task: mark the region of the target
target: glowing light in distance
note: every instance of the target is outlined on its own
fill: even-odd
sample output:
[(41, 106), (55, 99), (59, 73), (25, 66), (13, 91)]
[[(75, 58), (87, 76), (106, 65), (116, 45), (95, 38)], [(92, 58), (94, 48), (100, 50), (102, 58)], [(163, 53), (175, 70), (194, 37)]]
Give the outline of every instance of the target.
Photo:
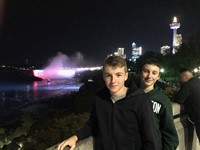
[(33, 72), (34, 76), (44, 79), (58, 79), (69, 78), (74, 77), (75, 73), (75, 70), (65, 69), (57, 69), (59, 70), (53, 69), (54, 70), (49, 69), (47, 70), (33, 70)]
[(73, 70), (67, 70), (63, 69), (61, 70), (57, 70), (57, 75), (63, 77), (73, 77), (75, 75), (75, 71)]
[(98, 66), (96, 67), (91, 67), (77, 68), (69, 69), (71, 68), (65, 69), (60, 69), (50, 68), (42, 70), (33, 70), (33, 73), (35, 77), (38, 77), (44, 79), (57, 79), (70, 78), (74, 77), (76, 72), (91, 71), (97, 70), (101, 70), (102, 68), (102, 66)]
[(174, 17), (173, 19), (173, 23), (177, 23), (177, 17)]

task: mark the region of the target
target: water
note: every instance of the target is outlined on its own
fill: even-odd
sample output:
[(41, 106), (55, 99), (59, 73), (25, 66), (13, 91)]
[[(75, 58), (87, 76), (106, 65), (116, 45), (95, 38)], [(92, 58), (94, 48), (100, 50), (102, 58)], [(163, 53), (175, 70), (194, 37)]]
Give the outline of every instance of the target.
[[(37, 113), (42, 111), (44, 113), (49, 108), (44, 107), (44, 106), (38, 103), (42, 101), (43, 100), (48, 100), (48, 98), (64, 95), (73, 91), (78, 91), (81, 85), (82, 85), (78, 80), (74, 79), (56, 79), (54, 80), (46, 81), (48, 80), (39, 81), (35, 81), (31, 83), (0, 83), (0, 122), (1, 124), (3, 120), (7, 122), (12, 120), (12, 121), (20, 115), (21, 111), (32, 111)], [(35, 104), (39, 104), (40, 105), (33, 105)]]
[(17, 100), (27, 100), (31, 101), (40, 100), (44, 98), (55, 97), (53, 96), (63, 95), (72, 91), (76, 91), (79, 90), (80, 86), (82, 85), (78, 80), (74, 79), (55, 79), (50, 81), (46, 80), (40, 81), (35, 81), (31, 83), (0, 83), (0, 99), (4, 101), (8, 99)]

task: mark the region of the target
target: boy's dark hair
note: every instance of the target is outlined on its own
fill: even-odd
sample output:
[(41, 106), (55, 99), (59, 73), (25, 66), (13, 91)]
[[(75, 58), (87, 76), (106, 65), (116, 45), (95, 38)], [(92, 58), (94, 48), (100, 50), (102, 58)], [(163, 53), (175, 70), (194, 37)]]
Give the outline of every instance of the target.
[(188, 72), (186, 71), (193, 73), (191, 72), (193, 71), (188, 68), (182, 68), (179, 72), (180, 74), (184, 72)]
[(157, 59), (153, 58), (149, 58), (145, 60), (141, 63), (141, 64), (139, 68), (139, 71), (140, 73), (144, 65), (149, 64), (154, 65), (160, 68), (161, 70), (162, 67), (160, 63)]
[(105, 61), (103, 65), (103, 71), (105, 67), (105, 66), (109, 65), (107, 66), (117, 67), (121, 67), (119, 68), (124, 67), (125, 67), (125, 71), (127, 72), (127, 65), (126, 61), (123, 57), (114, 55), (113, 56), (109, 56)]

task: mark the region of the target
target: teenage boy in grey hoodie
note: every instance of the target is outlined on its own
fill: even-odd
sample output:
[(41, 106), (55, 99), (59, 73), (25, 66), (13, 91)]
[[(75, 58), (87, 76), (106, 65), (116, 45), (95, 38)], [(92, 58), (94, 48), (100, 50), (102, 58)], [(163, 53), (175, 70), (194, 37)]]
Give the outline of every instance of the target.
[(109, 56), (106, 60), (103, 66), (103, 78), (105, 82), (105, 87), (98, 92), (94, 101), (94, 105), (92, 110), (88, 121), (84, 127), (74, 135), (69, 138), (58, 145), (57, 150), (63, 150), (66, 146), (70, 146), (70, 150), (74, 149), (77, 141), (86, 138), (90, 136), (94, 137), (95, 150), (161, 150), (157, 148), (157, 144), (155, 132), (155, 123), (153, 117), (153, 113), (150, 104), (150, 102), (145, 95), (145, 94), (141, 89), (137, 89), (135, 85), (125, 86), (125, 81), (127, 80), (128, 76), (126, 61), (120, 56)]

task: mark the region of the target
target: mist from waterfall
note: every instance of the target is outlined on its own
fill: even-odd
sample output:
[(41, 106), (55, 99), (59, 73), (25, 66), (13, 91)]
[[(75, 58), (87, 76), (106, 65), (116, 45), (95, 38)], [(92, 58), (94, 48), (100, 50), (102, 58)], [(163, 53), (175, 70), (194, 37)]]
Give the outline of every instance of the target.
[(79, 52), (75, 53), (75, 55), (70, 57), (66, 55), (61, 52), (58, 52), (57, 55), (49, 59), (48, 63), (43, 68), (42, 70), (35, 70), (34, 74), (36, 75), (34, 76), (40, 77), (44, 79), (56, 79), (71, 78), (75, 76), (75, 69), (76, 67), (84, 64), (84, 59), (83, 55)]

